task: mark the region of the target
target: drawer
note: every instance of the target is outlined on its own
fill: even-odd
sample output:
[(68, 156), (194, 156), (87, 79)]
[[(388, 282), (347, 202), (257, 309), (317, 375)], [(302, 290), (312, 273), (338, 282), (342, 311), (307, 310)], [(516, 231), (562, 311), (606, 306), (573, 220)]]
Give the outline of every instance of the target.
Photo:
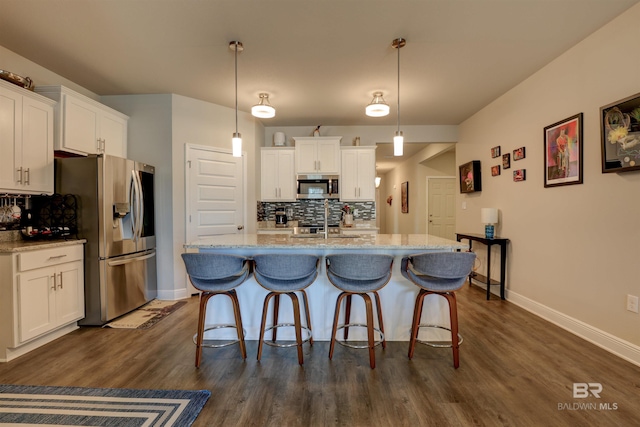
[(79, 260), (83, 260), (84, 246), (85, 245), (80, 244), (76, 245), (66, 246), (48, 249), (30, 251), (21, 253), (18, 254), (18, 271), (25, 271)]

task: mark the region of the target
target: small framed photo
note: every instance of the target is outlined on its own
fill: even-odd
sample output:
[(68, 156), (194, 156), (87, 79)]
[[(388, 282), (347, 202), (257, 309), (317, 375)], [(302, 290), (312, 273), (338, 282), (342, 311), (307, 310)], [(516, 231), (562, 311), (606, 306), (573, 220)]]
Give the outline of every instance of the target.
[(502, 169), (507, 170), (505, 169), (510, 169), (511, 165), (511, 154), (509, 153), (507, 153), (502, 156)]
[(583, 112), (576, 115), (555, 123), (544, 128), (544, 187), (550, 187), (577, 184), (583, 184), (583, 159), (582, 124)]
[(482, 187), (481, 178), (481, 169), (479, 160), (474, 160), (459, 166), (460, 192), (463, 193), (469, 193), (481, 191)]
[(525, 181), (526, 179), (526, 170), (524, 169), (520, 169), (513, 171), (513, 180), (516, 182)]
[(513, 160), (516, 161), (520, 160), (525, 158), (525, 147), (521, 147), (514, 150), (513, 151)]
[(491, 175), (494, 176), (499, 176), (501, 172), (500, 165), (496, 165), (491, 167)]
[(496, 147), (491, 148), (491, 156), (492, 158), (496, 158), (500, 156), (501, 154), (501, 148), (500, 146), (496, 146)]

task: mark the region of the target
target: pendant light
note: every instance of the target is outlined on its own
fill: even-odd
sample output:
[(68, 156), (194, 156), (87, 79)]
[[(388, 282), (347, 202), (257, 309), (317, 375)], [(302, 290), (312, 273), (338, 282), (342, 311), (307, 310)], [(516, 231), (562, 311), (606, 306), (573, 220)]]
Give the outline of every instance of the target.
[(269, 93), (259, 93), (260, 102), (252, 107), (252, 116), (260, 118), (271, 118), (275, 117), (276, 112), (274, 107), (270, 105), (269, 98)]
[(373, 99), (370, 104), (366, 107), (365, 111), (367, 116), (374, 117), (383, 117), (388, 115), (390, 110), (389, 106), (384, 99), (382, 92), (375, 92), (373, 95)]
[(232, 153), (233, 157), (242, 157), (242, 140), (241, 135), (238, 131), (238, 107), (237, 84), (237, 57), (238, 53), (243, 51), (243, 44), (238, 41), (230, 41), (229, 48), (235, 52), (235, 131), (232, 138)]
[(397, 117), (397, 130), (393, 139), (394, 141), (394, 156), (403, 156), (403, 134), (399, 127), (400, 119), (400, 49), (406, 45), (406, 40), (402, 38), (398, 38), (392, 41), (392, 47), (396, 48), (398, 52), (398, 88)]

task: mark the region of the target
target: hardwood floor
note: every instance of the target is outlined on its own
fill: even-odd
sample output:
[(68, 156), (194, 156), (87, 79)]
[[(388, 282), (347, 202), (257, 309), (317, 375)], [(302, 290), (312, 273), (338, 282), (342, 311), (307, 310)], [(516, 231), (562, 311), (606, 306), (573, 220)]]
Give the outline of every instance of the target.
[[(305, 344), (303, 368), (299, 366), (295, 349), (279, 349), (265, 346), (261, 363), (256, 362), (257, 341), (247, 341), (248, 359), (242, 362), (237, 346), (220, 349), (204, 349), (201, 368), (194, 368), (194, 347), (191, 338), (196, 329), (198, 305), (196, 298), (148, 330), (129, 330), (82, 328), (11, 362), (0, 364), (0, 383), (9, 384), (158, 389), (208, 389), (213, 393), (194, 426), (320, 426), (333, 425), (356, 426), (625, 426), (640, 425), (640, 368), (621, 359), (505, 301), (485, 299), (484, 290), (466, 285), (458, 294), (460, 331), (464, 339), (460, 352), (460, 369), (453, 369), (450, 349), (435, 349), (419, 344), (412, 361), (407, 358), (408, 342), (389, 342), (386, 349), (376, 348), (376, 370), (370, 370), (367, 351), (337, 347), (332, 362), (328, 358), (328, 342), (315, 342), (312, 348)], [(573, 398), (573, 383), (602, 383), (600, 398)]]

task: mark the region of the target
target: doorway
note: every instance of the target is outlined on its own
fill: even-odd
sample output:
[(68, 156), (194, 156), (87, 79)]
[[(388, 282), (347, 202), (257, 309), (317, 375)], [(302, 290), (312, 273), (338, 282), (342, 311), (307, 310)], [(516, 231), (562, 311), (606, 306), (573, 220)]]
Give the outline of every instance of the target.
[(456, 177), (427, 177), (427, 234), (434, 235), (455, 241), (455, 199)]

